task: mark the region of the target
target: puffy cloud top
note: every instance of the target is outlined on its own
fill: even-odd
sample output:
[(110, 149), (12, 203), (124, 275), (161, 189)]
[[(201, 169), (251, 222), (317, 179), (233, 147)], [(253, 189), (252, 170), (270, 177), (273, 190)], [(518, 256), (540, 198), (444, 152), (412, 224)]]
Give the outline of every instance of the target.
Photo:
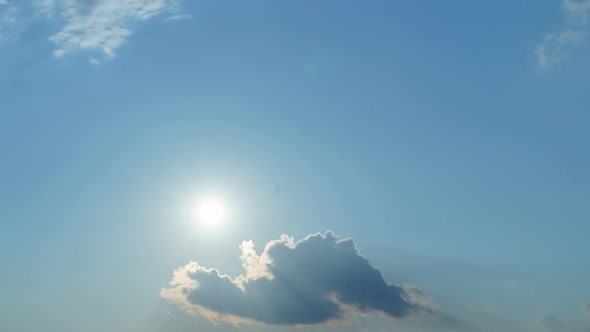
[(176, 270), (168, 288), (162, 289), (161, 296), (191, 312), (198, 312), (214, 321), (224, 321), (234, 323), (256, 322), (268, 324), (295, 325), (317, 324), (341, 321), (354, 314), (380, 313), (393, 318), (400, 318), (419, 313), (435, 313), (430, 306), (431, 300), (424, 292), (410, 285), (397, 286), (386, 281), (380, 271), (371, 265), (367, 259), (360, 254), (352, 240), (340, 238), (331, 232), (311, 235), (295, 244), (293, 238), (283, 235), (280, 239), (269, 242), (261, 255), (256, 255), (252, 241), (243, 242), (241, 258), (245, 273), (233, 279), (212, 268), (208, 269), (192, 262)]

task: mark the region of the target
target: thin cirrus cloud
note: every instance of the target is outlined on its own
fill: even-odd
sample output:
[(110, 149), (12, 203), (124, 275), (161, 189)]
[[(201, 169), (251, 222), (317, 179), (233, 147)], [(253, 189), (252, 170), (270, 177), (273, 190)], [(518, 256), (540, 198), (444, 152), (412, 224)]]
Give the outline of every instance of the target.
[(590, 0), (582, 0), (578, 1), (570, 0), (562, 0), (561, 4), (565, 17), (564, 27), (560, 30), (555, 32), (547, 33), (540, 42), (536, 44), (534, 52), (537, 60), (537, 65), (541, 68), (548, 68), (561, 62), (573, 48), (582, 46), (586, 41), (588, 37), (590, 26)]
[(161, 297), (191, 313), (199, 313), (214, 322), (225, 322), (233, 324), (254, 323), (286, 325), (339, 324), (349, 322), (354, 315), (379, 314), (396, 319), (414, 316), (437, 317), (439, 313), (431, 297), (421, 290), (411, 285), (395, 285), (386, 281), (380, 271), (369, 263), (360, 253), (352, 239), (344, 239), (331, 232), (312, 234), (298, 242), (285, 235), (268, 243), (261, 254), (257, 254), (251, 241), (244, 241), (240, 247), (242, 251), (240, 258), (244, 269), (244, 274), (234, 278), (222, 274), (216, 269), (203, 267), (193, 262), (176, 270), (168, 287), (161, 290)]

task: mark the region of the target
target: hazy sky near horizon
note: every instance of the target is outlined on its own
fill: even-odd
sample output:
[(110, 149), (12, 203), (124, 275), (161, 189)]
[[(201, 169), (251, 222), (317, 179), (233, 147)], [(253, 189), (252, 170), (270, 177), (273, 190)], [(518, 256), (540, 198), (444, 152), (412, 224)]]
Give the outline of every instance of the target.
[[(227, 0), (42, 0), (36, 1), (0, 0), (0, 284), (0, 330), (21, 332), (178, 331), (375, 331), (590, 332), (590, 297), (588, 253), (590, 178), (590, 113), (590, 1), (565, 1)], [(207, 227), (194, 214), (197, 205), (212, 198), (224, 207), (224, 221)]]

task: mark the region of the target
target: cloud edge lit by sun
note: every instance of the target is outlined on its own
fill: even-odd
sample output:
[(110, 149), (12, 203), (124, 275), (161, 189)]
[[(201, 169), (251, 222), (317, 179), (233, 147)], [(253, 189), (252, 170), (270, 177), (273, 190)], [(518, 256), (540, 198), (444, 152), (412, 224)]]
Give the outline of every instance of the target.
[[(405, 284), (398, 286), (384, 280), (381, 271), (369, 264), (351, 239), (336, 236), (331, 230), (323, 234), (316, 233), (296, 242), (293, 237), (284, 234), (278, 239), (268, 242), (260, 255), (256, 254), (254, 243), (246, 240), (240, 244), (243, 273), (234, 278), (221, 273), (218, 269), (200, 266), (197, 262), (191, 262), (175, 271), (169, 286), (161, 289), (160, 295), (170, 303), (175, 304), (186, 312), (202, 315), (215, 323), (281, 325), (305, 326), (310, 325), (348, 325), (358, 316), (377, 315), (398, 319), (415, 316), (437, 316), (438, 306), (431, 296), (413, 285)], [(321, 314), (309, 313), (307, 308), (301, 307), (302, 303), (318, 309)], [(299, 291), (299, 295), (286, 291), (283, 285), (290, 285)], [(280, 311), (270, 313), (256, 310), (267, 306)], [(326, 283), (316, 282), (318, 276), (325, 276)], [(328, 270), (321, 260), (330, 260)], [(333, 286), (345, 283), (352, 287)], [(314, 251), (314, 257), (309, 256), (310, 250)], [(348, 273), (335, 273), (332, 269)], [(290, 308), (285, 313), (280, 308)], [(366, 296), (361, 292), (367, 292), (372, 296)], [(301, 302), (300, 296), (308, 300)]]

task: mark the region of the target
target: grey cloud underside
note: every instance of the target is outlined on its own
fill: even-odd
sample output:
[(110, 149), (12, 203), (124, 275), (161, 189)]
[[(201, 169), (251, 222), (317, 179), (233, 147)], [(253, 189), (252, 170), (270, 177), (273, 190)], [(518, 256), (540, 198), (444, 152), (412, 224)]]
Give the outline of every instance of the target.
[(187, 273), (188, 277), (196, 282), (194, 287), (182, 287), (183, 300), (193, 305), (224, 315), (229, 315), (268, 324), (297, 325), (317, 324), (342, 319), (346, 314), (379, 312), (394, 318), (400, 318), (422, 311), (432, 312), (431, 310), (411, 301), (412, 296), (423, 293), (414, 287), (409, 292), (403, 287), (394, 285), (385, 281), (380, 271), (371, 265), (367, 259), (359, 253), (352, 239), (342, 239), (329, 232), (324, 235), (318, 234), (310, 236), (294, 245), (285, 240), (274, 241), (267, 245), (265, 252), (271, 263), (265, 265), (273, 278), (262, 277), (254, 280), (250, 279), (241, 284), (225, 276), (221, 276), (217, 270), (200, 268)]
[(562, 321), (557, 315), (549, 314), (545, 314), (537, 321), (538, 325), (542, 328), (543, 331), (554, 332), (590, 332), (590, 327), (586, 327), (577, 325), (575, 323), (567, 322)]
[(540, 325), (546, 329), (550, 331), (561, 331), (563, 327), (563, 324), (559, 318), (555, 315), (551, 315), (547, 314), (542, 317), (539, 321)]

